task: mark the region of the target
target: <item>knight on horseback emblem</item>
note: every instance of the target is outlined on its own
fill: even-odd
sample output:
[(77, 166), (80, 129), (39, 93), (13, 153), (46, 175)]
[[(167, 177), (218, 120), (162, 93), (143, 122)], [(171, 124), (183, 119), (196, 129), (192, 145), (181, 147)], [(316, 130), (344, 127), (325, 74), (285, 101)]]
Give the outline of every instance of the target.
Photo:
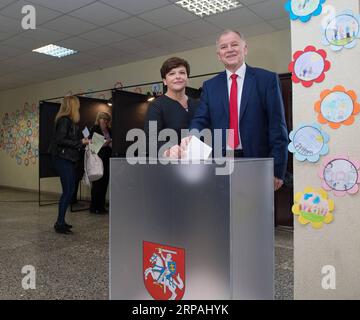
[(143, 265), (144, 283), (146, 288), (153, 298), (157, 300), (179, 300), (183, 297), (185, 288), (185, 253), (184, 249), (162, 245), (144, 241), (143, 244)]

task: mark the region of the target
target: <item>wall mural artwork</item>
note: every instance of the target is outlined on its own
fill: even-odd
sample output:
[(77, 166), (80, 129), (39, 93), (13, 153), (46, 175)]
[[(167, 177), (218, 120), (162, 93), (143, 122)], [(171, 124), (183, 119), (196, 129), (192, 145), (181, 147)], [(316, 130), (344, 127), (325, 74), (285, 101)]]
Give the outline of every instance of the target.
[[(126, 88), (123, 90), (141, 94), (146, 94), (151, 95), (156, 97), (161, 95), (163, 94), (162, 89), (162, 84), (161, 82), (150, 85), (138, 86), (130, 88)], [(112, 86), (116, 89), (123, 89), (124, 87), (123, 82), (119, 80)]]
[(328, 134), (321, 129), (320, 125), (314, 123), (312, 124), (300, 124), (298, 128), (290, 132), (289, 137), (291, 141), (288, 146), (288, 150), (295, 155), (295, 158), (299, 161), (304, 161), (306, 160), (313, 163), (317, 162), (321, 156), (326, 155), (329, 151), (328, 143), (330, 138)]
[(27, 166), (36, 164), (39, 156), (38, 143), (39, 122), (38, 121), (38, 107), (34, 102), (33, 104), (25, 103), (23, 109), (13, 112), (4, 114), (0, 116), (0, 151), (4, 151), (14, 159), (18, 165), (23, 165)]
[(291, 20), (295, 20), (299, 19), (302, 22), (308, 22), (311, 18), (313, 16), (319, 16), (322, 11), (322, 6), (325, 2), (325, 0), (288, 0), (285, 4), (284, 6), (286, 11), (288, 11)]
[(316, 189), (310, 186), (305, 188), (303, 192), (297, 192), (294, 197), (295, 202), (292, 208), (292, 213), (298, 217), (298, 222), (303, 225), (311, 224), (314, 229), (320, 229), (324, 226), (322, 225), (331, 223), (334, 219), (333, 215), (334, 207), (334, 201), (328, 198), (327, 192), (322, 189)]
[(341, 197), (347, 194), (355, 194), (359, 191), (360, 177), (359, 173), (360, 167), (360, 162), (345, 155), (337, 155), (339, 156), (327, 157), (325, 158), (321, 167), (318, 173), (322, 181), (321, 187), (328, 191), (332, 191), (335, 196)]
[(145, 86), (139, 86), (132, 89), (133, 92), (142, 94), (146, 94), (151, 95), (156, 97), (161, 95), (163, 94), (162, 89), (162, 87), (160, 83), (156, 84), (154, 84), (150, 86), (151, 85)]
[(111, 98), (111, 94), (110, 90), (107, 90), (99, 92), (92, 92), (96, 90), (93, 89), (91, 88), (86, 90), (80, 89), (79, 89), (73, 92), (72, 90), (66, 92), (65, 96), (76, 95), (89, 98), (100, 99), (107, 100)]
[(355, 120), (355, 116), (360, 112), (360, 104), (357, 100), (357, 94), (352, 90), (347, 90), (342, 86), (338, 85), (331, 90), (325, 90), (321, 92), (320, 96), (320, 100), (315, 103), (314, 108), (318, 115), (317, 119), (320, 124), (327, 124), (333, 129), (337, 129), (344, 125), (348, 126), (353, 124)]
[(313, 45), (308, 45), (302, 52), (301, 50), (297, 51), (293, 54), (293, 61), (289, 64), (288, 68), (291, 73), (292, 71), (292, 81), (295, 83), (301, 83), (305, 87), (311, 87), (315, 81), (317, 83), (323, 82), (325, 78), (325, 73), (331, 68), (331, 63), (326, 59), (327, 55), (326, 51), (321, 49), (317, 50)]
[(350, 49), (356, 46), (357, 42), (356, 40), (360, 37), (360, 14), (354, 15), (353, 11), (349, 10), (346, 10), (341, 13), (335, 16), (328, 16), (324, 21), (322, 29), (322, 43), (327, 46), (329, 46), (334, 51), (340, 51), (344, 47)]

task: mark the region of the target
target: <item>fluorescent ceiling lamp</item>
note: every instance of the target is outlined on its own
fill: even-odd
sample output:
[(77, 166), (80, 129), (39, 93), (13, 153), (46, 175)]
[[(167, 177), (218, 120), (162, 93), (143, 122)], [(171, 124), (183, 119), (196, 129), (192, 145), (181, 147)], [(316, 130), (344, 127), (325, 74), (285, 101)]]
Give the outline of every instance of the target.
[(55, 57), (60, 58), (71, 55), (77, 53), (77, 51), (76, 51), (58, 46), (51, 44), (37, 49), (31, 50), (34, 52), (36, 52), (48, 55)]
[(205, 15), (212, 15), (224, 12), (236, 8), (243, 6), (239, 1), (233, 0), (181, 0), (176, 2), (177, 5), (182, 7), (191, 12), (202, 17)]

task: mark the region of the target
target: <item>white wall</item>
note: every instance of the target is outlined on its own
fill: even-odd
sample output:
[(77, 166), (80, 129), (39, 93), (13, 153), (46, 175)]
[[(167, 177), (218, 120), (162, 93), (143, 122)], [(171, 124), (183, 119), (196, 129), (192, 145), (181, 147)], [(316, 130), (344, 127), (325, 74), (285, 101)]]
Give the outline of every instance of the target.
[[(309, 225), (302, 226), (294, 218), (294, 261), (295, 299), (360, 299), (360, 234), (359, 230), (360, 222), (360, 194), (352, 195), (347, 195), (341, 198), (329, 193), (330, 198), (335, 200), (334, 221), (319, 230), (315, 230)], [(360, 97), (360, 66), (359, 62), (360, 52), (360, 42), (354, 49), (344, 49), (340, 52), (334, 52), (321, 44), (320, 24), (323, 16), (314, 17), (307, 23), (293, 21), (291, 25), (292, 52), (302, 50), (308, 45), (312, 44), (318, 49), (325, 49), (332, 64), (331, 68), (326, 74), (325, 81), (306, 89), (300, 84), (293, 84), (293, 113), (294, 129), (302, 122), (310, 123), (317, 122), (313, 104), (320, 99), (320, 93), (326, 89), (331, 89), (336, 85), (343, 85), (347, 90), (354, 89)], [(346, 154), (355, 159), (360, 159), (360, 145), (358, 141), (360, 126), (360, 118), (356, 115), (354, 124), (350, 126), (343, 126), (335, 131), (325, 124), (322, 129), (330, 135), (330, 155)], [(306, 186), (320, 187), (321, 183), (317, 173), (322, 162), (322, 157), (319, 162), (315, 164), (301, 162), (294, 160), (294, 192), (302, 192)], [(324, 290), (321, 284), (323, 275), (322, 268), (327, 265), (335, 266), (336, 273), (336, 290)], [(352, 9), (355, 13), (359, 13), (359, 0), (335, 0), (328, 3), (335, 7), (337, 13), (347, 9)]]
[[(121, 81), (125, 86), (148, 82), (161, 81), (159, 69), (162, 63), (169, 55), (151, 59), (105, 69), (29, 86), (7, 91), (0, 92), (0, 121), (6, 112), (10, 112), (22, 109), (25, 103), (36, 104), (41, 100), (65, 95), (69, 91), (76, 93), (89, 89), (98, 90), (112, 88), (117, 81)], [(279, 73), (287, 73), (287, 66), (290, 59), (290, 30), (286, 30), (247, 39), (249, 48), (248, 64), (269, 69)], [(38, 189), (38, 164), (29, 166), (17, 165), (15, 160), (3, 150), (0, 150), (0, 185), (32, 189)], [(191, 75), (196, 75), (217, 72), (223, 70), (222, 65), (218, 62), (215, 51), (215, 46), (211, 46), (174, 54), (182, 57), (188, 60), (191, 66)], [(42, 189), (51, 190), (57, 190), (57, 185), (52, 178), (49, 182), (44, 181)], [(192, 80), (190, 84), (195, 87), (200, 87), (203, 79)]]

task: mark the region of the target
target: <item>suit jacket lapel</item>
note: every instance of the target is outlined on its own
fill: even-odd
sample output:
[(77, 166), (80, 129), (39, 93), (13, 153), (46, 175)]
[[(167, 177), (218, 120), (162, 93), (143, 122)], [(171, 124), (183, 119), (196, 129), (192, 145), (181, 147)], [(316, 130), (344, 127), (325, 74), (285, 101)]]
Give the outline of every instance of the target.
[(253, 76), (252, 68), (247, 65), (246, 67), (246, 71), (245, 76), (243, 87), (241, 99), (240, 111), (240, 115), (239, 120), (241, 121), (242, 118), (245, 112), (252, 89), (254, 85), (255, 79), (254, 74)]
[(225, 70), (223, 73), (222, 71), (220, 82), (221, 87), (219, 88), (219, 92), (222, 94), (221, 99), (224, 110), (226, 117), (227, 121), (229, 118), (229, 103), (228, 88), (228, 84), (226, 72)]

